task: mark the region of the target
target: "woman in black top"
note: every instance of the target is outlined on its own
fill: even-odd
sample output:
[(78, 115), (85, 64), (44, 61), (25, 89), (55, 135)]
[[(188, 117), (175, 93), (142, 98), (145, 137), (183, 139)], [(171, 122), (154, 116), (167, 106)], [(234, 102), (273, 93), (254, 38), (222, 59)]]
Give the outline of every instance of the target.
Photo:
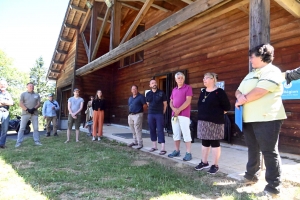
[[(208, 173), (215, 174), (219, 169), (218, 163), (221, 152), (220, 143), (220, 139), (224, 139), (224, 112), (230, 110), (230, 103), (228, 98), (224, 90), (216, 86), (217, 80), (217, 74), (213, 73), (206, 73), (203, 78), (203, 82), (206, 87), (205, 89), (201, 89), (201, 91), (198, 102), (198, 138), (202, 140), (202, 159), (198, 166), (195, 167), (195, 170), (201, 170), (205, 168), (210, 168)], [(210, 167), (207, 161), (210, 149), (211, 145), (213, 156), (213, 160), (214, 164)]]
[(97, 94), (96, 92), (95, 98), (92, 102), (93, 116), (93, 136), (92, 141), (95, 141), (96, 139), (97, 133), (98, 135), (98, 141), (100, 141), (102, 136), (103, 136), (103, 129), (104, 117), (105, 101), (101, 90), (97, 90)]

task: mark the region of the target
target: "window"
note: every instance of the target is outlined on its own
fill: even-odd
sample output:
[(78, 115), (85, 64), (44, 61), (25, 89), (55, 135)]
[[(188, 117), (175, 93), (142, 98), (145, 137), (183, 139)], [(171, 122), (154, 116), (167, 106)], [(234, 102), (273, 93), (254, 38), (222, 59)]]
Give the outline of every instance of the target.
[[(125, 58), (120, 60), (120, 68), (123, 68), (139, 62), (143, 61), (144, 57), (144, 51), (139, 51), (141, 52), (138, 52), (129, 56), (125, 57)], [(143, 25), (139, 25), (136, 30), (135, 32), (131, 38), (135, 37), (136, 36), (145, 31), (145, 26)]]
[(71, 96), (71, 89), (69, 86), (68, 88), (62, 89), (61, 92), (61, 104), (60, 102), (61, 108), (61, 117), (68, 117), (68, 100)]

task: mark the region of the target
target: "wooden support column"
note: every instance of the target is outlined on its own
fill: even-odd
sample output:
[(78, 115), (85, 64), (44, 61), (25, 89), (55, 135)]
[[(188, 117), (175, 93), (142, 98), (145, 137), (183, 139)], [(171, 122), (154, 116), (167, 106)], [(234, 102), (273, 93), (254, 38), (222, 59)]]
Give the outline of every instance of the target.
[(88, 58), (88, 62), (91, 62), (92, 60), (92, 54), (95, 44), (96, 41), (97, 23), (98, 12), (100, 7), (100, 3), (99, 2), (95, 2), (93, 6), (91, 17), (91, 21), (90, 34), (89, 47)]
[(132, 35), (136, 29), (138, 25), (139, 25), (143, 18), (146, 14), (149, 9), (154, 1), (155, 0), (147, 0), (144, 4), (142, 8), (141, 9), (133, 22), (123, 38), (120, 44), (121, 44), (127, 41)]
[[(250, 0), (249, 5), (250, 12), (249, 21), (249, 37), (250, 35), (249, 42), (249, 48), (251, 49), (261, 44), (266, 43), (270, 43), (270, 0)], [(249, 71), (253, 70), (252, 69), (252, 66), (250, 62), (249, 63)]]
[(103, 34), (105, 30), (106, 25), (108, 21), (108, 19), (110, 15), (110, 8), (107, 7), (106, 13), (103, 21), (98, 35), (97, 40), (94, 47), (91, 60), (92, 62), (95, 59), (100, 43), (102, 39)]
[[(83, 21), (82, 25), (81, 25), (79, 33), (81, 33), (85, 30), (88, 23), (90, 19), (91, 15), (91, 9), (88, 9), (88, 10)], [(93, 5), (94, 4), (94, 0), (91, 0), (91, 4)]]
[(113, 0), (113, 4), (111, 8), (111, 23), (110, 40), (110, 51), (118, 46), (119, 46), (120, 41), (120, 37), (121, 19), (121, 10), (122, 6), (120, 2), (116, 0)]

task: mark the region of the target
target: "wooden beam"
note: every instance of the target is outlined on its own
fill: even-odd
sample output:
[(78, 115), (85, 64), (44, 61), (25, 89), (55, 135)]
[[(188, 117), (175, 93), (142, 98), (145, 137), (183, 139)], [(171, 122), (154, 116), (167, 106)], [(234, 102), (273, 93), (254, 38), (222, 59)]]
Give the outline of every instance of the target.
[(88, 10), (74, 5), (70, 5), (70, 8), (73, 9), (77, 11), (85, 14)]
[(121, 5), (129, 8), (133, 10), (139, 11), (140, 9), (136, 7), (130, 5), (126, 3), (121, 3)]
[(146, 0), (145, 4), (143, 6), (139, 12), (135, 19), (127, 31), (122, 40), (120, 43), (121, 44), (127, 41), (132, 35), (146, 14), (154, 0)]
[(72, 42), (72, 40), (67, 38), (61, 37), (60, 36), (60, 41), (65, 42)]
[[(161, 10), (165, 12), (167, 12), (171, 11), (163, 7), (152, 3), (151, 6), (151, 7), (155, 8), (159, 10)], [(141, 2), (146, 3), (147, 0), (138, 0)]]
[[(88, 23), (90, 19), (91, 15), (91, 9), (88, 9), (87, 13), (86, 14), (82, 24), (80, 28), (79, 33), (81, 33), (85, 30)], [(92, 0), (90, 1), (92, 5), (94, 4), (94, 0)]]
[(64, 26), (64, 27), (72, 29), (77, 29), (75, 30), (79, 29), (79, 27), (72, 24), (65, 23)]
[(121, 59), (129, 55), (150, 47), (160, 44), (167, 39), (182, 33), (182, 29), (179, 29), (179, 27), (183, 27), (184, 29), (188, 30), (203, 23), (216, 17), (220, 16), (250, 2), (247, 0), (213, 0), (215, 1), (207, 0), (199, 0), (189, 5), (168, 17), (148, 29), (144, 32), (138, 35), (129, 41), (122, 44), (109, 52), (77, 70), (76, 71), (76, 75), (81, 76), (92, 72), (92, 70), (97, 70), (116, 62)]
[(49, 77), (46, 79), (51, 80), (53, 80), (57, 81), (57, 78), (53, 78)]
[(111, 16), (111, 24), (110, 29), (111, 27), (110, 34), (110, 50), (114, 49), (115, 48), (119, 45), (120, 41), (120, 37), (121, 19), (122, 16), (121, 9), (122, 8), (121, 3), (116, 0), (113, 0), (113, 6), (111, 7), (112, 11)]
[(79, 34), (81, 35), (84, 46), (86, 53), (86, 54), (88, 58), (89, 52), (89, 48), (86, 40), (83, 32)]
[(275, 0), (276, 2), (291, 14), (295, 17), (298, 18), (300, 18), (300, 1), (298, 0), (298, 3), (297, 0)]
[(50, 69), (51, 72), (56, 73), (60, 73), (60, 70), (52, 69)]
[(58, 64), (63, 65), (65, 63), (60, 61), (55, 61), (54, 59), (53, 64)]
[(190, 0), (189, 0), (181, 0), (184, 2), (188, 4), (190, 4), (194, 2)]
[[(270, 0), (250, 0), (249, 9), (250, 9), (249, 24), (249, 48), (251, 49), (261, 44), (270, 42)], [(252, 69), (252, 66), (250, 62), (249, 63), (249, 71), (253, 70)]]
[(94, 47), (91, 59), (92, 62), (95, 59), (100, 43), (102, 39), (102, 37), (104, 33), (106, 25), (108, 21), (109, 15), (110, 17), (111, 9), (107, 7), (107, 8), (104, 19), (101, 26), (97, 39), (97, 40)]
[[(104, 21), (104, 17), (98, 16), (97, 19), (103, 21)], [(107, 20), (107, 23), (111, 23), (111, 21), (109, 20)]]
[(92, 60), (92, 55), (96, 41), (97, 33), (97, 21), (98, 13), (102, 4), (99, 2), (95, 2), (93, 6), (91, 20), (90, 32), (89, 45), (88, 58), (88, 62), (91, 62)]
[(56, 53), (63, 54), (67, 55), (68, 53), (68, 51), (60, 50), (56, 50)]

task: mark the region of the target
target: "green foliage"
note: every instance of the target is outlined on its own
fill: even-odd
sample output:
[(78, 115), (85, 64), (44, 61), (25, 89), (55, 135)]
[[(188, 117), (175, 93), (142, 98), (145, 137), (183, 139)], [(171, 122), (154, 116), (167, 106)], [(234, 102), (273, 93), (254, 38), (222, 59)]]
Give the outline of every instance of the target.
[(49, 93), (54, 93), (55, 89), (55, 83), (47, 81), (46, 77), (47, 73), (47, 69), (48, 68), (44, 67), (44, 62), (42, 56), (35, 61), (35, 65), (30, 69), (30, 82), (34, 83), (35, 89), (34, 89), (41, 97), (41, 101), (43, 102), (48, 99), (47, 97)]
[(8, 90), (12, 97), (14, 102), (14, 105), (10, 107), (10, 115), (12, 116), (16, 115), (20, 115), (21, 111), (21, 109), (19, 106), (19, 101), (20, 95), (25, 89), (26, 83), (29, 82), (29, 74), (25, 72), (21, 71), (17, 68), (16, 67), (12, 67), (13, 60), (6, 55), (6, 53), (1, 50), (0, 51), (0, 79), (5, 79), (8, 83)]

